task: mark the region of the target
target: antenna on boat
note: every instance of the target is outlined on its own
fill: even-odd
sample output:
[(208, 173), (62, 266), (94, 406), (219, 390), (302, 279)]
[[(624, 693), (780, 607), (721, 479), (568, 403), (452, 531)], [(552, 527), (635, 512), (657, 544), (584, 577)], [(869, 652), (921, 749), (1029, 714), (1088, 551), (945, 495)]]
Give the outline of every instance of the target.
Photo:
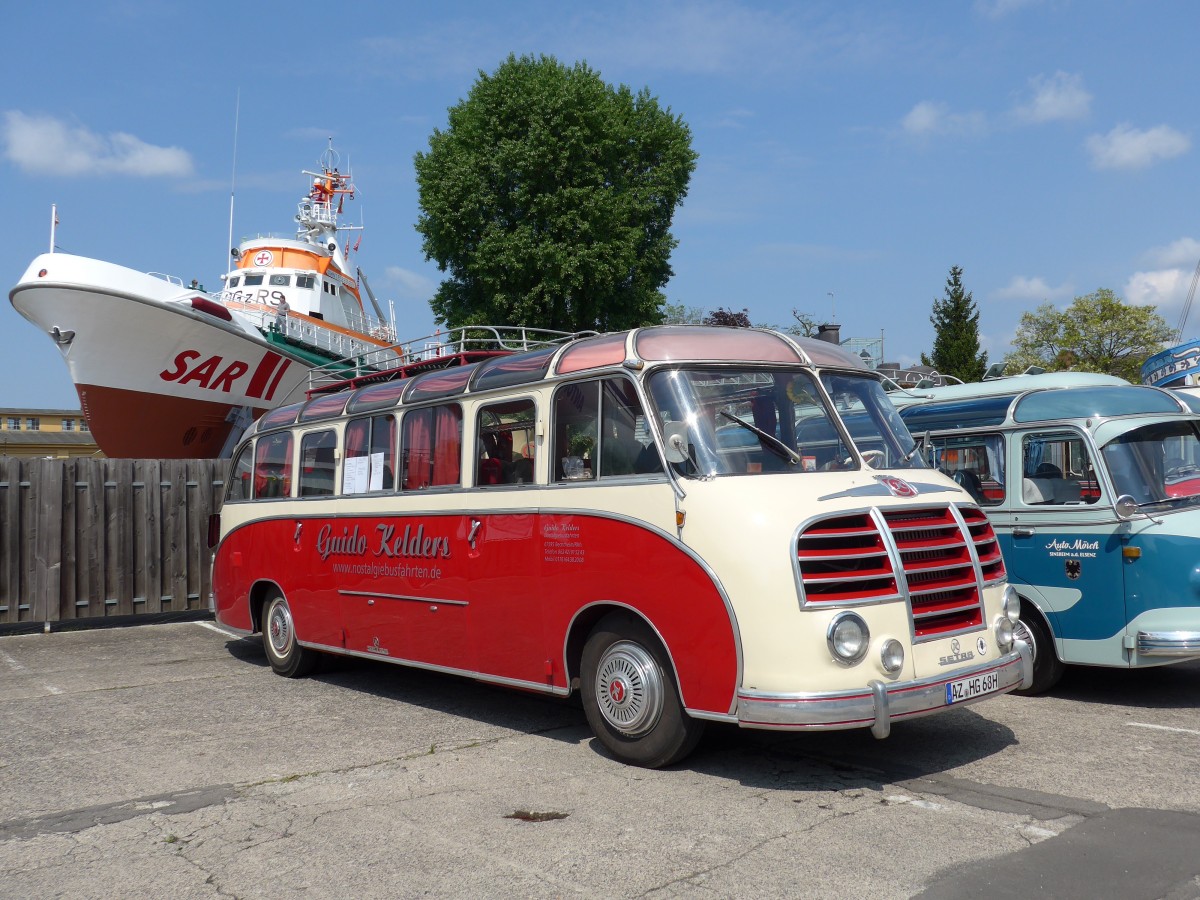
[[(233, 248), (233, 240), (232, 236), (234, 216), (234, 201), (236, 181), (236, 164), (238, 133), (240, 114), (240, 87), (236, 94), (235, 113), (235, 124), (233, 146), (233, 157), (231, 179), (231, 188), (230, 205), (228, 247)], [(227, 251), (224, 255), (227, 273), (231, 272), (230, 263), (231, 255)]]
[(56, 229), (58, 224), (58, 220), (56, 204), (52, 204), (52, 210), (50, 236), (50, 242), (49, 253), (55, 253), (56, 237)]

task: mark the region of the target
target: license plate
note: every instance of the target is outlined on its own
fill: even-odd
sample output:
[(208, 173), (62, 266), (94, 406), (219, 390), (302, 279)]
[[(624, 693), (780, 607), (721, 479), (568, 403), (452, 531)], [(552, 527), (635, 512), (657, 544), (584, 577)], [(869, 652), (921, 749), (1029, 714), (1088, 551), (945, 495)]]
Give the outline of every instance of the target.
[(999, 690), (999, 673), (994, 671), (946, 683), (946, 704), (951, 704), (966, 701)]

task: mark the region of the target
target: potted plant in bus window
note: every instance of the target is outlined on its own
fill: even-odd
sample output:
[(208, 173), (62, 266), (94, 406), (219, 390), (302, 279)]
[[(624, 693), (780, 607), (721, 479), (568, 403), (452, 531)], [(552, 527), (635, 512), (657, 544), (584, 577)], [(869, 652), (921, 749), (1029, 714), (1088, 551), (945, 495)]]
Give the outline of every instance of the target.
[(595, 445), (595, 437), (583, 430), (571, 433), (568, 440), (568, 455), (562, 459), (564, 480), (586, 480), (591, 478), (592, 474), (586, 463), (590, 458)]

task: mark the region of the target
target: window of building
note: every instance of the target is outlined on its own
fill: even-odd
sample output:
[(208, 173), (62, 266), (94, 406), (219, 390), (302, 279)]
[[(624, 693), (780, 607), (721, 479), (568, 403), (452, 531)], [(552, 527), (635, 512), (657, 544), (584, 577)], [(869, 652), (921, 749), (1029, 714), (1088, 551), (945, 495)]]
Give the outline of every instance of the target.
[(31, 417), (26, 419), (26, 430), (35, 431), (40, 430), (40, 419), (38, 418)]
[(87, 419), (79, 419), (79, 430), (82, 432), (89, 432), (90, 428), (86, 420)]
[(6, 425), (7, 429), (16, 431), (21, 430), (21, 420), (17, 417), (8, 417), (6, 420)]
[(65, 418), (61, 420), (61, 429), (65, 432), (73, 432), (75, 429), (75, 419)]

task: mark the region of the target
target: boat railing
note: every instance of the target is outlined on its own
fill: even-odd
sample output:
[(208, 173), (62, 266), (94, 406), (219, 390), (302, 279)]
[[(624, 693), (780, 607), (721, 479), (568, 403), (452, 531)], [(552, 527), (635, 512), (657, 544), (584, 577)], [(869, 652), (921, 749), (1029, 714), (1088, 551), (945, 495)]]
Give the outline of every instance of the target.
[(280, 335), (300, 345), (314, 349), (336, 360), (369, 356), (383, 362), (396, 355), (386, 349), (394, 344), (395, 338), (393, 328), (387, 323), (366, 315), (352, 315), (346, 325), (326, 326), (309, 316), (293, 314), (275, 307), (233, 298), (230, 291), (216, 295), (216, 299), (229, 309), (236, 311), (262, 332)]
[(147, 275), (163, 280), (171, 284), (182, 288), (185, 287), (185, 283), (180, 277), (168, 274), (156, 272), (146, 272)]
[(502, 355), (544, 348), (597, 334), (593, 331), (569, 332), (521, 326), (484, 326), (478, 325), (456, 328), (397, 343), (311, 369), (308, 374), (309, 393), (329, 391), (333, 386), (351, 384), (358, 379), (383, 380), (414, 375), (421, 372), (460, 364), (491, 355)]

